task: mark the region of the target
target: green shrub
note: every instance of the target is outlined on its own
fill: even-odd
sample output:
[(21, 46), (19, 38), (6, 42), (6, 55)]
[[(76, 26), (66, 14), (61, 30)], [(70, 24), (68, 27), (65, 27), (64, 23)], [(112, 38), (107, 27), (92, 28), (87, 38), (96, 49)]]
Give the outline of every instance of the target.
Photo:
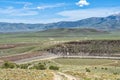
[(2, 66), (2, 68), (6, 68), (4, 69), (11, 68), (12, 69), (17, 67), (17, 64), (10, 62), (6, 61)]
[(105, 68), (105, 70), (108, 70), (108, 68)]
[(86, 72), (91, 72), (90, 69), (86, 68)]
[(119, 80), (120, 80), (120, 78), (116, 79)]
[(29, 69), (27, 68), (31, 65), (29, 64), (23, 64), (19, 65), (19, 68), (22, 69)]
[(36, 65), (32, 68), (34, 69), (41, 70), (45, 70), (46, 68), (46, 66), (42, 64), (37, 64), (39, 65)]
[(115, 72), (112, 74), (116, 75), (119, 73)]
[(100, 69), (105, 69), (103, 67)]
[(49, 69), (52, 70), (59, 70), (59, 67), (55, 66), (50, 66)]
[(94, 68), (97, 69), (97, 67)]

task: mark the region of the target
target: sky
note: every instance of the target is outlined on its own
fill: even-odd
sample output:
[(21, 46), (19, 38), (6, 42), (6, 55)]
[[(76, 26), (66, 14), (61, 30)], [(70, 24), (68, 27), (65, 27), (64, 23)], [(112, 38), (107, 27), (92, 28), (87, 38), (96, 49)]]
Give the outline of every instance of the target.
[(50, 23), (62, 21), (74, 21), (83, 19), (93, 17), (105, 17), (111, 15), (120, 13), (120, 0), (0, 0), (0, 22), (18, 23)]

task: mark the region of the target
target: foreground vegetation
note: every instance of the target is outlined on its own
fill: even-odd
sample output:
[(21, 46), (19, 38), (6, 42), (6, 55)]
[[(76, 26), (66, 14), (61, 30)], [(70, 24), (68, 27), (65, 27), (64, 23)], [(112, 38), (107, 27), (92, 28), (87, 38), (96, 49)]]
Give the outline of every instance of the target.
[(25, 69), (27, 70), (23, 69), (0, 69), (0, 80), (53, 80), (53, 76), (51, 72), (46, 70), (47, 71), (33, 70), (29, 70)]
[(49, 61), (49, 65), (45, 60), (45, 62), (41, 62), (33, 64), (34, 63), (23, 64), (19, 65), (11, 62), (5, 62), (3, 63), (5, 64), (1, 65), (0, 70), (0, 80), (54, 80), (54, 78), (53, 71), (50, 70), (59, 70), (59, 67), (54, 65), (52, 65)]
[(120, 80), (120, 60), (115, 60), (99, 59), (83, 59), (75, 58), (77, 59), (73, 58), (61, 58), (53, 60), (58, 64), (60, 64), (61, 68), (60, 66), (60, 71), (64, 72), (65, 73), (76, 77), (80, 79), (78, 80)]
[(34, 64), (34, 63), (21, 64), (17, 64), (10, 62), (7, 61), (3, 63), (0, 68), (3, 69), (30, 69), (43, 70), (49, 70), (47, 69), (52, 70), (59, 70), (59, 67), (57, 65), (50, 61), (42, 61)]
[[(32, 77), (36, 80), (38, 79), (43, 80), (55, 80), (53, 79), (54, 75), (52, 74), (55, 70), (55, 72), (61, 72), (67, 75), (71, 75), (75, 77), (79, 80), (111, 80), (120, 80), (120, 60), (96, 59), (88, 59), (72, 58), (60, 58), (56, 59), (50, 60), (45, 60), (33, 62), (25, 64), (20, 64), (20, 65), (13, 63), (9, 62), (5, 62), (1, 67), (0, 71), (1, 75), (0, 74), (0, 79), (8, 79), (18, 80), (22, 79), (27, 80), (27, 79), (29, 80), (33, 79), (30, 77)], [(4, 78), (2, 77), (5, 76)], [(15, 79), (14, 77), (15, 75)]]

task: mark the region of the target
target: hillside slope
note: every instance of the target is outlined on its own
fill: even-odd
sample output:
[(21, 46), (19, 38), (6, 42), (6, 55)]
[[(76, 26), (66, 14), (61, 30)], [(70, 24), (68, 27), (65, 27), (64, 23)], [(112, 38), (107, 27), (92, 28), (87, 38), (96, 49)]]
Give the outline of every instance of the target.
[(95, 29), (91, 29), (83, 28), (85, 29), (75, 28), (68, 28), (70, 29), (66, 28), (60, 28), (58, 29), (50, 29), (42, 31), (32, 32), (25, 32), (21, 33), (23, 32), (17, 33), (8, 33), (0, 34), (0, 38), (11, 38), (9, 37), (14, 38), (19, 37), (20, 38), (25, 37), (23, 38), (37, 37), (80, 37), (90, 35), (106, 35), (104, 34), (109, 35), (110, 33), (111, 32), (100, 30)]
[(102, 56), (106, 57), (104, 56), (111, 57), (120, 57), (120, 52), (119, 54), (120, 50), (120, 40), (89, 40), (85, 41), (71, 42), (69, 42), (65, 43), (56, 45), (51, 47), (47, 49), (46, 50), (51, 53), (57, 54), (57, 55), (76, 56)]
[(24, 32), (31, 31), (38, 31), (50, 29), (59, 28), (92, 28), (106, 30), (113, 30), (120, 29), (120, 14), (116, 15), (112, 15), (107, 17), (94, 17), (81, 20), (75, 21), (64, 21), (55, 23), (43, 24), (31, 24), (15, 23), (6, 23), (0, 22), (0, 32), (19, 32), (26, 31)]
[(41, 35), (46, 36), (59, 37), (74, 37), (79, 36), (92, 35), (96, 35), (109, 34), (109, 32), (101, 30), (94, 29), (90, 29), (84, 28), (85, 29), (75, 28), (68, 28), (70, 29), (66, 28), (60, 28), (58, 29), (51, 29), (43, 31), (37, 32), (38, 33)]

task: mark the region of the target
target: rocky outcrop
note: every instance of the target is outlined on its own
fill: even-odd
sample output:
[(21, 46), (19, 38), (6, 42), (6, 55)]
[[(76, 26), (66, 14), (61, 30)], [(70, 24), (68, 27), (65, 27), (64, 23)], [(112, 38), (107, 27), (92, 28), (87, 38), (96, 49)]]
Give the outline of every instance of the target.
[(105, 56), (116, 57), (120, 57), (120, 40), (86, 40), (88, 41), (83, 41), (75, 42), (77, 41), (73, 42), (69, 42), (61, 44), (56, 45), (51, 47), (45, 50), (51, 53), (53, 53), (59, 55), (63, 55), (67, 56), (65, 55), (72, 56)]

